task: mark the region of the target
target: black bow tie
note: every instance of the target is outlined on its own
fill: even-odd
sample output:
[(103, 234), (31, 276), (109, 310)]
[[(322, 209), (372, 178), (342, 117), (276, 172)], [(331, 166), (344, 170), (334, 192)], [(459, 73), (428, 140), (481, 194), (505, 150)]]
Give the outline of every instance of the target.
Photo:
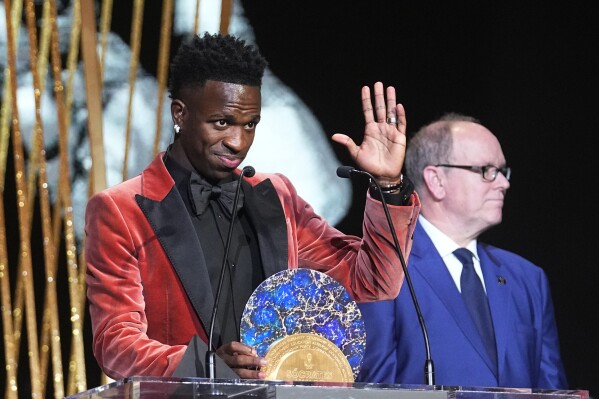
[[(208, 206), (211, 199), (216, 199), (222, 209), (230, 218), (233, 212), (233, 206), (236, 189), (239, 181), (235, 180), (219, 185), (212, 185), (195, 173), (192, 173), (190, 177), (190, 187), (191, 201), (197, 216), (202, 215)], [(243, 206), (243, 200), (244, 198), (243, 191), (240, 191), (237, 207), (238, 212)]]

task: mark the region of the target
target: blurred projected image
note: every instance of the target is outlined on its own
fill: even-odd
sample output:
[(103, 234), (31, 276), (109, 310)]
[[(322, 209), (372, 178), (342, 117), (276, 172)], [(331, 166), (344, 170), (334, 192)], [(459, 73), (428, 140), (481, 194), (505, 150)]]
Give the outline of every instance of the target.
[[(267, 69), (263, 80), (262, 95), (262, 117), (253, 146), (243, 165), (251, 165), (259, 172), (280, 172), (291, 178), (300, 194), (324, 217), (333, 225), (345, 216), (351, 201), (351, 183), (336, 176), (336, 169), (340, 165), (333, 151), (329, 136), (334, 132), (324, 132), (320, 123), (294, 92)], [(118, 34), (111, 32), (108, 36), (104, 58), (102, 128), (105, 150), (107, 184), (111, 186), (123, 180), (123, 164), (125, 157), (127, 116), (130, 92), (128, 76), (131, 59), (131, 48)], [(159, 150), (164, 150), (173, 139), (173, 130), (168, 93), (158, 100), (158, 80), (140, 64), (134, 88), (131, 113), (129, 150), (127, 158), (127, 178), (137, 174), (153, 159), (155, 123), (158, 101), (164, 102)], [(87, 127), (87, 113), (83, 67), (80, 61), (73, 82), (73, 94), (69, 135), (70, 160), (75, 228), (78, 238), (82, 238), (84, 210), (88, 195), (88, 183), (91, 161)], [(28, 50), (28, 32), (23, 23), (17, 32), (17, 93), (20, 125), (27, 152), (31, 150), (35, 118), (35, 106)], [(178, 0), (174, 2), (173, 37), (183, 37), (194, 30), (197, 4), (200, 4), (198, 32), (217, 32), (220, 24), (221, 0)], [(47, 160), (47, 172), (52, 196), (56, 191), (58, 160), (57, 114), (52, 91), (53, 80), (50, 66), (45, 77), (41, 103), (41, 111)], [(57, 1), (59, 36), (62, 52), (67, 52), (73, 17), (73, 1)], [(252, 27), (248, 23), (240, 2), (235, 0), (228, 32), (255, 44)], [(0, 66), (5, 70), (7, 50), (4, 6), (1, 2), (0, 35)], [(113, 17), (117, 14), (125, 2), (114, 2)], [(2, 88), (7, 76), (2, 75)], [(148, 2), (145, 7), (157, 7)], [(98, 11), (101, 3), (97, 2)]]

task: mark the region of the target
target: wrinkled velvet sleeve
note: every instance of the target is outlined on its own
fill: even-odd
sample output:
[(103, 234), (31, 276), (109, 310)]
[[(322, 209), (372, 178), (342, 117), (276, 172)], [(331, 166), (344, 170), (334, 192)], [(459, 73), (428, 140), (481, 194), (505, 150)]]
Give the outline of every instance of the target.
[(144, 293), (139, 264), (136, 232), (130, 228), (131, 219), (126, 212), (133, 212), (126, 206), (119, 206), (109, 194), (101, 193), (89, 199), (86, 212), (86, 254), (87, 270), (86, 279), (91, 320), (94, 333), (93, 344), (94, 354), (100, 366), (107, 375), (116, 379), (138, 375), (170, 376), (178, 365), (186, 349), (184, 345), (167, 345), (149, 338), (147, 332), (148, 324), (146, 319)]
[[(288, 233), (289, 257), (289, 268), (306, 267), (324, 272), (342, 284), (357, 302), (366, 302), (393, 299), (397, 296), (404, 279), (404, 275), (382, 204), (367, 195), (363, 221), (362, 238), (344, 234), (329, 224), (313, 211), (312, 207), (299, 196), (291, 183), (285, 176), (275, 175), (272, 180), (284, 206)], [(413, 193), (409, 206), (389, 206), (390, 215), (400, 246), (403, 257), (407, 261), (412, 242), (412, 237), (420, 207), (420, 203), (417, 193)]]

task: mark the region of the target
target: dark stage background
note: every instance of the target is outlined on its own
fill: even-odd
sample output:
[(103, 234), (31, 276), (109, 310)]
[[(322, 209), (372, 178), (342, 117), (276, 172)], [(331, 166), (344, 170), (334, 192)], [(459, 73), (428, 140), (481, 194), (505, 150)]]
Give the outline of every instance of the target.
[[(274, 73), (303, 99), (322, 123), (327, 134), (342, 132), (360, 140), (363, 124), (359, 89), (378, 80), (398, 88), (398, 98), (406, 108), (409, 133), (446, 111), (458, 111), (476, 116), (498, 136), (513, 174), (504, 209), (504, 222), (483, 235), (485, 241), (521, 254), (542, 267), (549, 277), (553, 294), (563, 356), (571, 388), (587, 389), (596, 397), (599, 393), (599, 375), (597, 343), (599, 332), (596, 319), (599, 303), (596, 287), (599, 240), (597, 233), (597, 209), (593, 206), (596, 186), (598, 116), (597, 85), (599, 37), (596, 12), (580, 4), (525, 2), (423, 2), (375, 1), (371, 2), (243, 0), (246, 15), (254, 29), (256, 41)], [(355, 202), (349, 214), (338, 226), (347, 233), (360, 234), (364, 186), (354, 182)], [(341, 163), (352, 164), (344, 149), (335, 145)], [(285, 126), (281, 126), (281, 140), (285, 137)]]

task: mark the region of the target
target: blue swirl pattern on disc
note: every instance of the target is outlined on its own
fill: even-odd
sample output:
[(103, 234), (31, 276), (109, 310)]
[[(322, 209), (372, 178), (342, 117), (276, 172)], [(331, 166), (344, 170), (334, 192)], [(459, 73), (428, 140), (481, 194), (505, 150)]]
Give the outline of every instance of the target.
[(356, 378), (359, 372), (366, 345), (366, 336), (364, 324), (357, 304), (342, 285), (324, 273), (305, 268), (283, 270), (271, 276), (261, 283), (250, 297), (242, 315), (240, 330), (242, 343), (256, 348), (258, 355), (265, 356), (271, 344), (287, 336), (299, 333), (312, 333), (322, 336), (335, 344), (345, 355)]

